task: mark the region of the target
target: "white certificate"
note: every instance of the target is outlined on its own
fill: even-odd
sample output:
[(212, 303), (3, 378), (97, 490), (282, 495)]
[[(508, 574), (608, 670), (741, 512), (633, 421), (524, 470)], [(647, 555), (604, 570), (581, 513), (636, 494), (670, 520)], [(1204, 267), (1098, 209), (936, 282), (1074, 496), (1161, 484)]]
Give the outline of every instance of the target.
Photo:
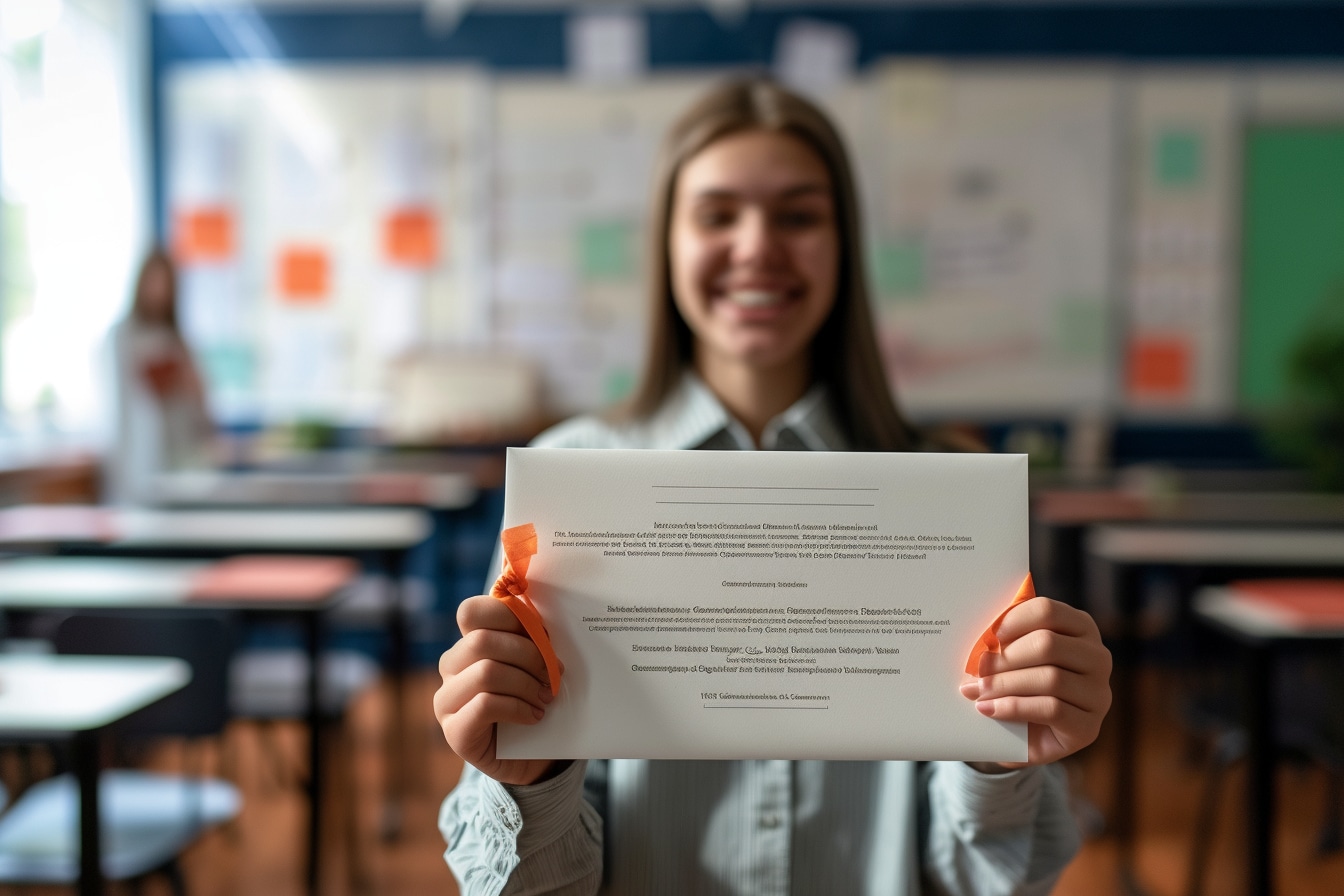
[(508, 449), (504, 525), (535, 524), (540, 548), (529, 569), (530, 594), (566, 667), (559, 695), (536, 726), (499, 725), (500, 758), (863, 759), (1022, 761), (1027, 757), (1026, 727), (985, 718), (959, 692), (968, 655), (981, 634), (1012, 601), (1028, 570), (1027, 462), (1024, 455), (882, 453)]

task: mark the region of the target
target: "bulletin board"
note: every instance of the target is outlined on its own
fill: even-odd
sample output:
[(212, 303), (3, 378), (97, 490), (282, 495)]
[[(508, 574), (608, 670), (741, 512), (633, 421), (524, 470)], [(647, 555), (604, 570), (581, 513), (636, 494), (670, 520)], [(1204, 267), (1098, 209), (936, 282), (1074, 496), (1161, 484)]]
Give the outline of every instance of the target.
[(1124, 236), (1119, 246), (1122, 315), (1118, 318), (1120, 391), (1125, 408), (1151, 415), (1228, 414), (1235, 408), (1234, 373), (1236, 345), (1238, 144), (1248, 73), (1224, 67), (1152, 68), (1133, 72), (1126, 80), (1123, 106), (1126, 125), (1122, 146)]
[(555, 79), (501, 78), (495, 89), (493, 132), (498, 149), (492, 220), (495, 234), (491, 326), (496, 345), (535, 361), (540, 366), (547, 409), (562, 414), (591, 410), (626, 397), (640, 372), (647, 316), (647, 249), (645, 236), (657, 144), (674, 119), (712, 80), (712, 76), (654, 77), (637, 83), (584, 86)]
[[(163, 0), (151, 12), (158, 230), (190, 248), (183, 278), (189, 336), (203, 348), (215, 409), (224, 420), (267, 421), (307, 414), (354, 422), (376, 419), (385, 400), (387, 362), (412, 341), (425, 348), (503, 349), (541, 360), (548, 408), (558, 414), (598, 407), (627, 392), (639, 363), (647, 162), (658, 132), (696, 87), (743, 65), (788, 74), (789, 63), (840, 62), (820, 99), (841, 125), (856, 157), (883, 347), (900, 397), (916, 417), (1066, 415), (1081, 407), (1140, 416), (1228, 416), (1274, 392), (1252, 267), (1242, 265), (1245, 128), (1273, 122), (1344, 121), (1344, 21), (1344, 9), (1320, 3), (1179, 6), (1067, 4), (884, 7), (870, 4), (655, 4), (596, 10), (627, 21), (638, 40), (595, 55), (631, 63), (613, 83), (595, 87), (571, 37), (589, 5), (528, 8), (351, 2), (217, 3)], [(302, 147), (325, 128), (293, 125), (316, 116), (336, 135), (335, 162), (311, 163)], [(335, 170), (347, 179), (339, 191), (306, 188)], [(576, 159), (602, 160), (576, 176)]]
[(902, 403), (915, 415), (1056, 412), (1111, 402), (1112, 349), (1108, 341), (1113, 301), (1111, 258), (1115, 204), (1116, 76), (1109, 68), (991, 66), (898, 62), (877, 67), (870, 86), (871, 128), (861, 139), (861, 166), (868, 169), (872, 246), (871, 259), (884, 357)]
[(1244, 268), (1239, 388), (1242, 406), (1256, 411), (1280, 407), (1287, 396), (1286, 372), (1288, 357), (1325, 301), (1344, 302), (1344, 120), (1333, 123), (1254, 123), (1245, 134)]
[(180, 261), (183, 328), (204, 361), (215, 413), (224, 420), (316, 417), (345, 424), (375, 421), (383, 408), (389, 364), (407, 351), (428, 345), (484, 345), (488, 338), (488, 227), (490, 163), (488, 82), (479, 73), (460, 67), (365, 68), (223, 64), (174, 69), (165, 86), (169, 238)]

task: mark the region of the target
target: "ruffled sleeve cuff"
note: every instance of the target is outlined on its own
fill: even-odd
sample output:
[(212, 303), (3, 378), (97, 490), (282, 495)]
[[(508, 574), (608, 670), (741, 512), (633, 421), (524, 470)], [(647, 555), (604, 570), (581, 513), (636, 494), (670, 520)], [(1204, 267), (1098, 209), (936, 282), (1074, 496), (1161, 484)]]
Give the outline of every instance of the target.
[(504, 785), (467, 766), (458, 785), (442, 804), (438, 824), (447, 846), (444, 857), (457, 878), (464, 896), (499, 896), (524, 857), (552, 843), (575, 824), (582, 798), (582, 781), (586, 762), (576, 762), (553, 779), (537, 784), (522, 786)]
[(982, 773), (962, 762), (939, 763), (936, 777), (938, 797), (949, 819), (955, 819), (958, 824), (971, 826), (981, 831), (991, 831), (1030, 825), (1036, 815), (1047, 772), (1038, 766), (999, 773)]
[(580, 813), (583, 800), (583, 784), (587, 761), (571, 761), (568, 768), (549, 780), (531, 785), (505, 785), (490, 781), (500, 793), (498, 799), (507, 802), (528, 821), (516, 840), (518, 856), (527, 856), (550, 845), (573, 826)]

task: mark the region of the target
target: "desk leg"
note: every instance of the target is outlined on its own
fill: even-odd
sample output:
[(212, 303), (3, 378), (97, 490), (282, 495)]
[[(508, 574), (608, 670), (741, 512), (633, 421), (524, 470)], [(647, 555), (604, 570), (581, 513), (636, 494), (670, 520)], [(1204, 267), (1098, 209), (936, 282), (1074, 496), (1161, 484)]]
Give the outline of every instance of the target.
[(1140, 596), (1139, 591), (1140, 576), (1138, 570), (1126, 564), (1117, 564), (1112, 567), (1117, 613), (1117, 628), (1113, 644), (1113, 702), (1110, 717), (1116, 731), (1117, 764), (1111, 823), (1118, 844), (1121, 876), (1126, 892), (1134, 894), (1143, 893), (1135, 865), (1136, 802), (1137, 796), (1135, 786), (1140, 758), (1138, 754), (1138, 624)]
[(307, 891), (314, 896), (318, 893), (319, 861), (321, 842), (321, 797), (323, 790), (322, 745), (322, 708), (320, 700), (320, 619), (318, 613), (305, 613), (303, 626), (306, 652), (308, 657), (308, 677), (306, 682), (307, 704), (307, 723), (309, 731), (309, 770), (308, 781), (309, 835), (307, 855)]
[(1273, 646), (1266, 644), (1250, 644), (1244, 652), (1245, 720), (1248, 742), (1247, 799), (1248, 868), (1247, 891), (1252, 896), (1270, 896), (1273, 891), (1273, 846), (1275, 802), (1275, 760), (1274, 727), (1270, 705), (1273, 686)]
[(1084, 535), (1087, 528), (1078, 524), (1053, 528), (1054, 569), (1057, 573), (1057, 580), (1051, 584), (1061, 589), (1055, 599), (1063, 601), (1075, 607), (1087, 610), (1084, 555)]
[(388, 608), (388, 615), (391, 712), (385, 739), (385, 755), (387, 759), (387, 789), (380, 828), (381, 837), (386, 843), (398, 839), (402, 829), (402, 803), (406, 784), (404, 743), (405, 725), (404, 689), (409, 660), (409, 649), (405, 610), (404, 570), (405, 551), (387, 551), (384, 555), (384, 567), (388, 576), (392, 599)]
[(72, 759), (79, 790), (79, 840), (80, 848), (78, 893), (82, 896), (98, 896), (104, 892), (101, 857), (101, 841), (99, 795), (100, 738), (98, 732), (82, 731), (76, 733), (72, 746)]

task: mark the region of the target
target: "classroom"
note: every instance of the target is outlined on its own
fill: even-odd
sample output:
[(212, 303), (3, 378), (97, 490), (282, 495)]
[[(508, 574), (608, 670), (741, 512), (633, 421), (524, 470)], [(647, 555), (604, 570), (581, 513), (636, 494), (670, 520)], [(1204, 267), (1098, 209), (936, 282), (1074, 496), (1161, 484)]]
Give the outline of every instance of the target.
[[(0, 0), (0, 893), (384, 894), (536, 892), (1230, 894), (1344, 893), (1344, 3), (1313, 0)], [(1016, 782), (1045, 790), (1024, 846), (983, 845), (953, 813)], [(1038, 693), (1087, 721), (1028, 716), (1013, 662), (1048, 671)], [(491, 829), (487, 807), (551, 827), (562, 796), (569, 826), (538, 845), (523, 820)]]

